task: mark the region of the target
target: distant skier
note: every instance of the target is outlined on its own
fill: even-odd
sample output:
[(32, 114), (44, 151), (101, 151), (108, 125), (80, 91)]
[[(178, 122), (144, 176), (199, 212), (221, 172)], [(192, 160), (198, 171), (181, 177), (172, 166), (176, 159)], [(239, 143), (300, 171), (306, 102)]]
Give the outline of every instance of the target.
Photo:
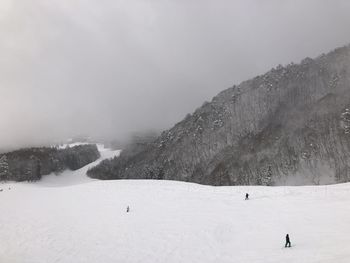
[(245, 198), (245, 200), (248, 200), (249, 199), (249, 195), (250, 194), (246, 193)]
[(288, 247), (291, 247), (291, 242), (290, 241), (289, 234), (287, 234), (286, 237), (286, 242), (285, 246), (286, 248), (288, 244)]
[(129, 206), (127, 206), (126, 212), (128, 213), (130, 210)]

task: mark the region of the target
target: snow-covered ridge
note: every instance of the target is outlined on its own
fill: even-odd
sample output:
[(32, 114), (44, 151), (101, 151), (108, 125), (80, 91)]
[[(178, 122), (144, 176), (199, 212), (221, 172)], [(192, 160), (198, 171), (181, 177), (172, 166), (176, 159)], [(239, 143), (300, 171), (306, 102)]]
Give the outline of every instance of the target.
[[(21, 183), (1, 185), (0, 200), (1, 213), (0, 220), (0, 262), (19, 263), (67, 262), (84, 263), (97, 262), (112, 263), (119, 262), (132, 263), (140, 262), (144, 263), (165, 262), (173, 263), (184, 262), (221, 262), (278, 263), (282, 262), (315, 263), (350, 263), (350, 209), (350, 184), (325, 186), (285, 187), (214, 187), (170, 181), (119, 180), (113, 181), (100, 181), (96, 180), (89, 183), (72, 185), (68, 187), (48, 187), (44, 184), (35, 184)], [(287, 233), (291, 236), (292, 248), (284, 249), (284, 238)], [(250, 193), (250, 200), (244, 201), (245, 192)], [(126, 213), (126, 206), (130, 206), (130, 212)]]

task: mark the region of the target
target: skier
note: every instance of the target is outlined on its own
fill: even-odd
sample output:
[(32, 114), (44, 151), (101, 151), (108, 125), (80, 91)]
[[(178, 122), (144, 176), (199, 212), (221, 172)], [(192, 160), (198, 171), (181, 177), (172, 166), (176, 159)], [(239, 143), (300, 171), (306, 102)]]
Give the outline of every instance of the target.
[(126, 212), (128, 213), (130, 210), (129, 206), (127, 206)]
[(287, 234), (286, 237), (286, 242), (285, 246), (286, 248), (288, 244), (288, 247), (291, 247), (291, 242), (290, 241), (289, 234)]
[(249, 199), (249, 195), (250, 194), (246, 193), (245, 198), (245, 200), (248, 200)]

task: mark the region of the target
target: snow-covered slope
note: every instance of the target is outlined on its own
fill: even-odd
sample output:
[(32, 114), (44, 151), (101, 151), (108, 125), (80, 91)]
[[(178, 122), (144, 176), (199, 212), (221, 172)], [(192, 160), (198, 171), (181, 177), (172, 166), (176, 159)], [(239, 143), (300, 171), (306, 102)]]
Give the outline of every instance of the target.
[[(64, 187), (46, 187), (44, 182), (39, 184), (15, 183), (0, 185), (3, 190), (0, 194), (0, 262), (13, 263), (69, 262), (80, 263), (98, 262), (112, 263), (201, 262), (265, 262), (308, 262), (340, 263), (350, 262), (350, 184), (328, 186), (286, 187), (214, 187), (167, 181), (93, 181), (87, 183), (68, 185)], [(284, 238), (286, 233), (290, 234), (293, 247), (284, 249)], [(250, 193), (251, 200), (244, 201), (245, 192)], [(129, 204), (130, 212), (126, 214), (126, 208)]]
[[(61, 173), (57, 174), (57, 175), (53, 173), (49, 175), (45, 176), (39, 181), (37, 183), (38, 185), (47, 186), (66, 186), (94, 181), (96, 179), (92, 179), (86, 176), (87, 170), (95, 166), (105, 159), (109, 159), (119, 155), (121, 150), (112, 150), (108, 148), (105, 148), (103, 144), (96, 144), (101, 156), (99, 159), (85, 166), (80, 169), (74, 171), (66, 170)], [(85, 143), (73, 143), (75, 144), (70, 144), (62, 146), (62, 148), (66, 148), (67, 146), (72, 147), (79, 145), (83, 145)]]

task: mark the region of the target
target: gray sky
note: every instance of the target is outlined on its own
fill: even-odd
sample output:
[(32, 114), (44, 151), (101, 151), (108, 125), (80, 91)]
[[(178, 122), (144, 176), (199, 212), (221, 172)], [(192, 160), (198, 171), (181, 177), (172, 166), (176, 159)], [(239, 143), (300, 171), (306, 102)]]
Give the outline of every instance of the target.
[(35, 145), (80, 134), (121, 138), (132, 132), (168, 128), (220, 91), (251, 77), (262, 73), (279, 64), (287, 64), (292, 61), (298, 62), (305, 56), (313, 57), (350, 42), (350, 0), (147, 0), (0, 0), (0, 148)]

